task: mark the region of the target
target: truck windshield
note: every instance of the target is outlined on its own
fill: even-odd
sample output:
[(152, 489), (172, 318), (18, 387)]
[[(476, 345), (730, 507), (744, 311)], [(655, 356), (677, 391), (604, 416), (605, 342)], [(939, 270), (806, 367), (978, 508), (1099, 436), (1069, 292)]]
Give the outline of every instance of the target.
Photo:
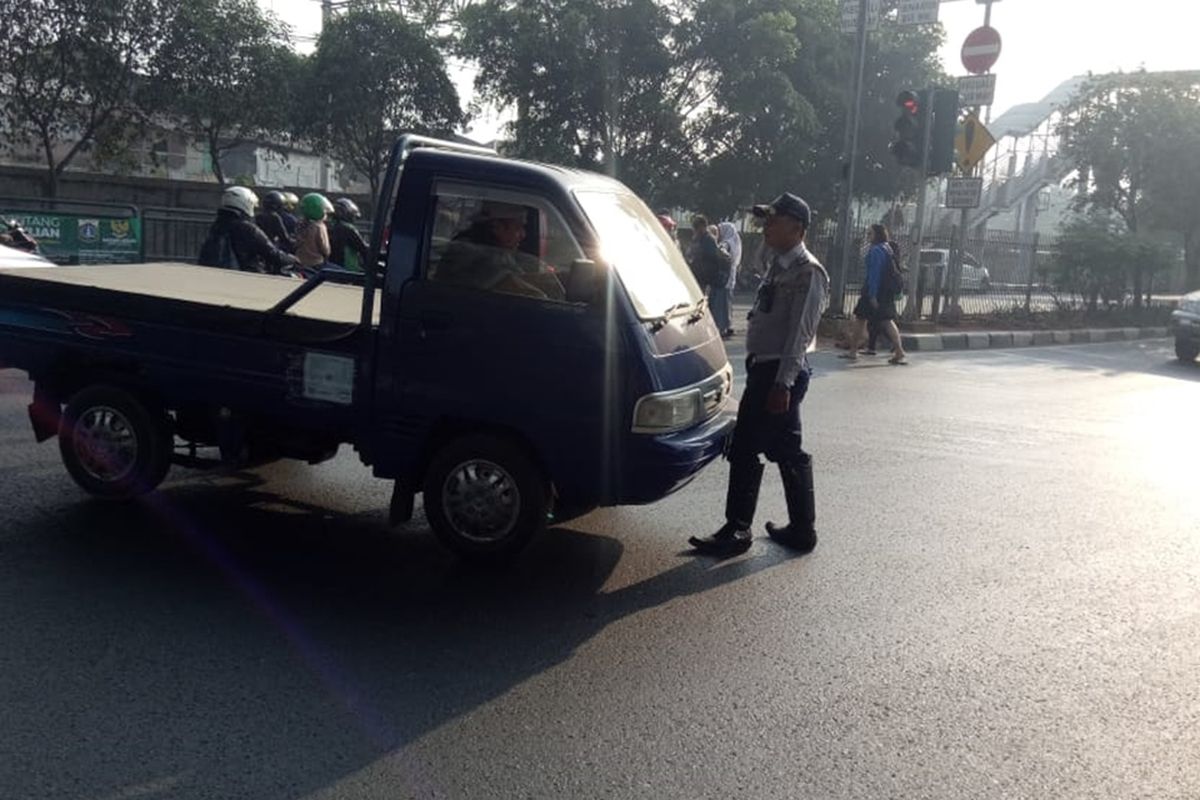
[(575, 195), (597, 232), (604, 260), (615, 269), (628, 293), (639, 317), (645, 319), (660, 317), (678, 309), (692, 308), (702, 299), (703, 295), (678, 247), (644, 203), (634, 195), (628, 193), (598, 190), (575, 191)]

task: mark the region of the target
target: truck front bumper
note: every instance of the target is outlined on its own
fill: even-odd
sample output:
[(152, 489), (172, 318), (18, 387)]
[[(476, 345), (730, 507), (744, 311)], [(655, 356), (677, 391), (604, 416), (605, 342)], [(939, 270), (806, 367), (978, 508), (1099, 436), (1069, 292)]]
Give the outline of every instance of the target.
[(619, 495), (614, 502), (619, 505), (652, 503), (686, 486), (705, 467), (725, 453), (737, 416), (731, 411), (723, 411), (696, 427), (672, 434), (657, 436), (635, 435), (627, 441), (619, 483)]

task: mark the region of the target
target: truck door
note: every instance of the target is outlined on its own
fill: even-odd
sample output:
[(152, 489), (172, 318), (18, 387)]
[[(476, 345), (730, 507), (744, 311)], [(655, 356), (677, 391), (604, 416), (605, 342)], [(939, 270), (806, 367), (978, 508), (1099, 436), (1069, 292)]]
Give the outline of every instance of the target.
[(604, 474), (598, 456), (604, 449), (604, 403), (617, 386), (606, 374), (606, 353), (608, 325), (593, 300), (595, 281), (581, 248), (559, 211), (547, 200), (534, 194), (447, 181), (432, 182), (418, 276), (403, 286), (394, 338), (381, 344), (380, 369), (395, 370), (396, 380), (381, 384), (375, 406), (383, 442), (375, 449), (379, 474), (407, 475), (431, 432), (479, 427), (506, 431), (528, 443), (556, 482), (586, 487)]

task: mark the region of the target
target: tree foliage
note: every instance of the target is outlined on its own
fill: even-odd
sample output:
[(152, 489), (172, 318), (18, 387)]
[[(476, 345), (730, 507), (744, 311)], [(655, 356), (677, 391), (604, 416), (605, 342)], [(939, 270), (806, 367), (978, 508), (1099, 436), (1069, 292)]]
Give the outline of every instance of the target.
[(408, 22), (395, 9), (362, 3), (335, 17), (325, 26), (307, 66), (307, 80), (299, 92), (298, 115), (314, 144), (369, 181), (374, 194), (395, 137), (405, 131), (447, 136), (464, 120), (457, 94), (448, 74), (445, 62), (432, 37), (421, 26)]
[(152, 108), (161, 111), (206, 148), (219, 184), (226, 184), (221, 158), (230, 150), (248, 142), (280, 138), (291, 129), (290, 118), (300, 59), (292, 52), (285, 27), (272, 16), (263, 12), (254, 0), (183, 0), (176, 8), (167, 27), (165, 44), (150, 63), (148, 84), (144, 97)]
[[(1172, 231), (1184, 237), (1190, 287), (1200, 285), (1200, 183), (1196, 178), (1200, 173), (1200, 73), (1155, 74), (1140, 72), (1097, 78), (1083, 88), (1067, 110), (1060, 127), (1062, 153), (1076, 169), (1077, 209), (1115, 213), (1133, 235), (1152, 230)], [(1140, 298), (1144, 282), (1141, 271), (1134, 271), (1135, 292)]]
[[(1173, 252), (1159, 241), (1130, 231), (1126, 222), (1115, 212), (1096, 208), (1073, 216), (1060, 229), (1054, 265), (1056, 288), (1082, 298), (1088, 311), (1096, 312), (1101, 301), (1107, 304), (1123, 302), (1131, 277), (1143, 276), (1149, 278), (1170, 268), (1174, 260)], [(1134, 293), (1134, 305), (1140, 305), (1142, 298)]]
[[(657, 202), (676, 202), (722, 213), (785, 189), (802, 190), (820, 207), (830, 208), (841, 177), (848, 79), (853, 61), (851, 38), (839, 33), (837, 4), (825, 0), (546, 0), (538, 3), (484, 0), (461, 14), (461, 54), (481, 64), (475, 88), (487, 100), (517, 111), (507, 135), (518, 154), (611, 172)], [(889, 197), (916, 184), (895, 166), (888, 152), (896, 93), (902, 88), (923, 86), (942, 77), (935, 57), (941, 34), (934, 28), (888, 28), (887, 35), (873, 35), (868, 50), (860, 194)]]
[(164, 38), (165, 0), (45, 0), (36, 3), (25, 0), (0, 0), (0, 17), (8, 34), (0, 50), (0, 134), (14, 143), (34, 143), (43, 153), (47, 168), (47, 194), (56, 195), (60, 175), (79, 154), (96, 145), (119, 150), (118, 139), (141, 113), (134, 99), (137, 85)]

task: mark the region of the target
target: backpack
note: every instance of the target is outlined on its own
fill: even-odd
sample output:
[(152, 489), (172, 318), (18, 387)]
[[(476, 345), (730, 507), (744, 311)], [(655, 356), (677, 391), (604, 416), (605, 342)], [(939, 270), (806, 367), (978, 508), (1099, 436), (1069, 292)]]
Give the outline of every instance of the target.
[(907, 276), (908, 270), (899, 265), (895, 247), (889, 242), (887, 248), (889, 252), (888, 262), (883, 277), (883, 292), (898, 297), (906, 293), (907, 285)]
[(212, 267), (238, 270), (240, 266), (233, 248), (231, 238), (227, 230), (219, 230), (214, 227), (209, 233), (201, 247), (197, 260), (198, 265)]

